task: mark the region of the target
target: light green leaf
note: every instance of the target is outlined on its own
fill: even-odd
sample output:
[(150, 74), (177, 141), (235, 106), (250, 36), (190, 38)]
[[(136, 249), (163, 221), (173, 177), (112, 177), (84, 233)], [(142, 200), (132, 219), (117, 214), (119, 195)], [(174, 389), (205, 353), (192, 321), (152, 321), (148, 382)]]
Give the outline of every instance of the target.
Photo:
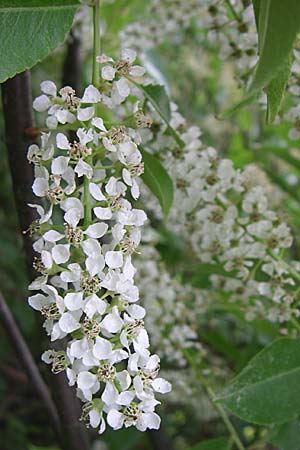
[(158, 199), (162, 209), (165, 220), (166, 219), (173, 202), (173, 184), (172, 180), (160, 162), (156, 157), (149, 153), (144, 149), (140, 147), (141, 152), (143, 157), (144, 166), (145, 166), (143, 175), (142, 176), (143, 181), (157, 198)]
[(252, 103), (261, 92), (265, 88), (274, 80), (271, 90), (269, 105), (271, 104), (269, 112), (269, 118), (275, 115), (281, 102), (287, 77), (287, 62), (291, 53), (297, 34), (300, 29), (300, 0), (289, 0), (285, 2), (281, 0), (254, 0), (253, 4), (258, 31), (259, 57), (253, 80), (244, 98), (221, 114), (221, 118), (227, 118), (242, 108)]
[(260, 55), (254, 78), (249, 89), (249, 93), (257, 92), (267, 86), (272, 79), (276, 76), (278, 72), (285, 64), (291, 51), (297, 34), (300, 29), (300, 4), (299, 0), (290, 0), (286, 1), (278, 0), (265, 0), (260, 2), (259, 21), (259, 39)]
[(145, 86), (141, 86), (142, 89), (146, 98), (152, 103), (156, 110), (160, 113), (164, 120), (169, 121), (171, 117), (170, 101), (165, 89), (163, 85), (157, 85), (152, 84)]
[(259, 424), (264, 424), (283, 423), (296, 418), (300, 413), (300, 339), (280, 338), (264, 349), (254, 357), (236, 378), (228, 387), (223, 394), (216, 399), (216, 401), (223, 404), (233, 413), (244, 420)]
[(0, 54), (1, 58), (0, 73), (0, 82), (3, 82), (14, 75), (34, 66), (38, 62), (44, 58), (59, 45), (63, 42), (72, 25), (74, 14), (79, 4), (78, 0), (1, 0), (0, 5)]
[(235, 103), (231, 106), (222, 112), (217, 118), (221, 119), (219, 120), (224, 120), (228, 118), (234, 114), (235, 113), (242, 109), (246, 106), (253, 104), (258, 98), (259, 97), (257, 93), (255, 93), (255, 94), (244, 97), (243, 99)]
[(267, 122), (272, 123), (275, 119), (280, 107), (284, 94), (287, 82), (289, 77), (292, 59), (290, 56), (283, 66), (279, 70), (276, 77), (272, 79), (268, 86), (266, 90), (267, 96)]
[(275, 445), (282, 450), (300, 450), (300, 423), (298, 419), (294, 421), (290, 422), (277, 427), (275, 432), (269, 440), (270, 443)]
[(194, 446), (188, 449), (189, 450), (230, 450), (231, 448), (231, 444), (228, 438), (224, 437), (220, 437), (218, 438), (210, 439), (197, 444)]
[(197, 286), (201, 288), (208, 288), (212, 284), (210, 279), (210, 275), (219, 275), (223, 277), (230, 277), (234, 276), (235, 272), (229, 272), (225, 270), (222, 264), (206, 263), (195, 263), (191, 265), (189, 260), (186, 264), (186, 269), (187, 275), (194, 286)]

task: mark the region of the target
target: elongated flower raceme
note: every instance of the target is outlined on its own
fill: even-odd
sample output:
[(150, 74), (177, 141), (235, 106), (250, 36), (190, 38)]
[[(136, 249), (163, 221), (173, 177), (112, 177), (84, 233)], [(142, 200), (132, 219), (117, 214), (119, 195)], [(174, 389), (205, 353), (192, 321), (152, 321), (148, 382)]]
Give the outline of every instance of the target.
[[(141, 237), (141, 228), (147, 219), (145, 212), (132, 206), (128, 198), (138, 199), (139, 195), (138, 177), (143, 171), (142, 156), (129, 130), (124, 126), (106, 128), (102, 119), (95, 111), (104, 103), (111, 108), (123, 102), (130, 93), (130, 85), (108, 57), (113, 74), (102, 81), (107, 84), (105, 97), (94, 85), (87, 86), (82, 98), (78, 98), (72, 88), (64, 87), (58, 93), (54, 82), (46, 81), (41, 84), (42, 95), (34, 101), (34, 108), (38, 111), (48, 113), (46, 123), (51, 132), (41, 134), (41, 145), (29, 146), (28, 159), (35, 167), (35, 180), (33, 184), (33, 193), (42, 199), (42, 204), (33, 205), (40, 217), (29, 230), (37, 236), (34, 246), (36, 256), (34, 266), (41, 274), (29, 287), (35, 294), (29, 297), (29, 304), (45, 317), (44, 326), (52, 341), (68, 337), (66, 349), (62, 351), (47, 350), (42, 357), (45, 362), (51, 364), (54, 373), (66, 370), (70, 385), (77, 386), (77, 394), (84, 403), (82, 418), (91, 426), (103, 432), (107, 422), (114, 429), (132, 425), (143, 431), (149, 428), (159, 429), (160, 417), (153, 411), (160, 402), (155, 399), (154, 392), (167, 393), (172, 386), (164, 379), (157, 377), (159, 369), (159, 356), (150, 354), (148, 336), (144, 326), (145, 309), (138, 304), (139, 292), (134, 280), (136, 270), (132, 262), (132, 256), (139, 244)], [(62, 125), (67, 128), (72, 123), (72, 129), (77, 128), (75, 141), (70, 141), (66, 133), (56, 129)], [(131, 67), (134, 53), (126, 50), (121, 61)], [(134, 75), (140, 76), (144, 73), (139, 66), (133, 66)]]

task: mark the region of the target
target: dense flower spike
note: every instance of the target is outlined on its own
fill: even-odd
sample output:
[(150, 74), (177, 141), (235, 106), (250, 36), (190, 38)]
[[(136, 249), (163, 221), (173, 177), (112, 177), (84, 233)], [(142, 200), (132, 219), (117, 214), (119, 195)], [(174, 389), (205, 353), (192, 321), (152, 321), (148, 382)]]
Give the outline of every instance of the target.
[[(292, 245), (291, 231), (278, 214), (269, 208), (267, 193), (263, 187), (252, 182), (247, 170), (235, 170), (232, 161), (220, 158), (216, 150), (211, 147), (205, 147), (202, 142), (200, 129), (195, 126), (188, 128), (184, 119), (173, 104), (171, 124), (181, 138), (182, 148), (178, 148), (178, 142), (165, 133), (167, 127), (161, 122), (161, 128), (154, 142), (148, 134), (149, 146), (155, 152), (161, 148), (169, 149), (159, 155), (172, 178), (176, 187), (174, 203), (168, 221), (168, 226), (185, 239), (195, 257), (203, 263), (215, 264), (216, 274), (211, 276), (212, 283), (219, 289), (229, 293), (229, 300), (241, 303), (241, 309), (249, 321), (255, 318), (266, 318), (273, 322), (286, 322), (299, 315), (297, 281), (299, 266), (296, 262), (290, 269), (285, 261), (281, 261), (282, 252)], [(147, 206), (159, 218), (161, 213), (153, 198), (148, 198)], [(224, 268), (228, 276), (217, 275), (219, 266)]]
[[(115, 429), (134, 425), (140, 430), (159, 427), (160, 418), (154, 411), (158, 402), (154, 397), (155, 392), (164, 393), (170, 391), (170, 383), (158, 377), (159, 357), (149, 353), (149, 340), (144, 325), (145, 308), (137, 304), (140, 292), (134, 282), (136, 270), (131, 259), (141, 240), (141, 228), (148, 219), (144, 211), (133, 207), (129, 200), (129, 190), (134, 200), (139, 197), (138, 177), (143, 171), (142, 157), (134, 137), (134, 131), (122, 126), (107, 128), (97, 110), (121, 104), (128, 96), (133, 88), (125, 77), (127, 73), (135, 77), (141, 77), (145, 70), (133, 64), (135, 52), (124, 50), (119, 61), (114, 63), (110, 57), (100, 56), (105, 94), (92, 85), (87, 86), (81, 99), (68, 85), (57, 92), (54, 82), (46, 81), (41, 84), (42, 95), (34, 100), (34, 108), (41, 113), (47, 111), (46, 125), (54, 131), (42, 134), (41, 146), (33, 145), (28, 148), (28, 160), (35, 165), (33, 192), (43, 200), (43, 206), (35, 205), (40, 218), (34, 230), (37, 237), (33, 247), (36, 253), (35, 268), (41, 275), (30, 285), (30, 289), (39, 292), (29, 297), (29, 304), (45, 317), (44, 326), (52, 341), (68, 337), (66, 351), (47, 350), (42, 357), (45, 362), (51, 364), (54, 373), (66, 370), (70, 385), (76, 385), (78, 395), (84, 403), (82, 418), (91, 426), (103, 432), (107, 423)], [(65, 131), (67, 124), (72, 124), (72, 129), (77, 128), (75, 141), (71, 143)]]

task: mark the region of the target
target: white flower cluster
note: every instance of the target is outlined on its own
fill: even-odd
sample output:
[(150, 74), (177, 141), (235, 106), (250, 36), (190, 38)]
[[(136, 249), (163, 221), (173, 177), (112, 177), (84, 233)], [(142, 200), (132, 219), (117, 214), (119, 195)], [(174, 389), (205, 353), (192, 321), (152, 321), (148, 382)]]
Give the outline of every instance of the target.
[[(42, 133), (41, 145), (30, 145), (27, 158), (34, 164), (35, 174), (33, 193), (42, 199), (43, 205), (33, 205), (40, 217), (29, 230), (38, 237), (33, 246), (37, 255), (33, 267), (42, 274), (28, 287), (37, 293), (29, 297), (29, 304), (45, 317), (44, 326), (52, 341), (68, 338), (66, 349), (61, 351), (49, 350), (44, 353), (43, 360), (51, 364), (54, 373), (66, 370), (70, 385), (77, 386), (77, 394), (83, 402), (83, 419), (102, 434), (107, 422), (114, 430), (132, 425), (143, 431), (149, 428), (159, 429), (160, 417), (153, 411), (160, 402), (155, 399), (154, 392), (165, 393), (170, 391), (170, 383), (158, 376), (160, 357), (150, 354), (148, 334), (144, 327), (145, 308), (137, 304), (140, 292), (134, 282), (136, 270), (132, 263), (132, 255), (136, 250), (141, 238), (141, 229), (147, 218), (143, 210), (133, 208), (128, 198), (129, 190), (134, 200), (140, 196), (137, 178), (143, 171), (142, 157), (136, 143), (125, 126), (106, 128), (98, 109), (124, 102), (132, 90), (124, 75), (132, 71), (136, 77), (144, 72), (139, 66), (131, 66), (136, 54), (126, 49), (117, 63), (103, 55), (98, 58), (102, 66), (102, 84), (99, 91), (93, 84), (86, 88), (82, 98), (78, 98), (73, 89), (67, 86), (58, 92), (54, 82), (46, 81), (41, 84), (42, 95), (34, 100), (34, 108), (40, 112), (47, 112), (46, 125), (55, 132)], [(77, 141), (70, 142), (66, 134), (60, 131), (71, 127), (76, 130)]]
[(155, 46), (172, 37), (179, 39), (183, 31), (194, 24), (196, 30), (207, 35), (207, 39), (220, 47), (220, 55), (222, 59), (229, 59), (234, 61), (237, 71), (236, 75), (242, 84), (248, 81), (250, 73), (257, 61), (257, 35), (252, 4), (246, 7), (241, 0), (230, 0), (231, 8), (218, 0), (190, 0), (186, 1), (178, 0), (166, 0), (162, 1), (152, 0), (147, 10), (147, 20), (129, 24), (120, 34), (120, 40), (129, 46), (144, 51)]
[[(229, 276), (212, 275), (211, 279), (214, 285), (230, 294), (230, 301), (241, 301), (246, 316), (249, 320), (256, 317), (267, 318), (272, 321), (286, 322), (293, 316), (298, 316), (298, 292), (296, 288), (296, 279), (285, 263), (279, 260), (283, 251), (292, 245), (292, 239), (289, 227), (281, 219), (279, 215), (269, 208), (267, 195), (263, 187), (252, 183), (245, 171), (234, 169), (232, 161), (228, 159), (221, 159), (214, 148), (204, 146), (201, 140), (201, 132), (197, 126), (186, 128), (184, 120), (173, 105), (171, 124), (183, 143), (182, 148), (166, 131), (165, 125), (161, 125), (161, 132), (156, 135), (155, 143), (150, 140), (149, 145), (157, 154), (161, 147), (168, 150), (158, 153), (172, 179), (176, 188), (174, 201), (167, 224), (180, 236), (184, 237), (195, 257), (204, 263), (216, 264), (216, 275), (219, 267), (223, 267)], [(147, 200), (147, 207), (151, 209), (151, 202)], [(156, 214), (160, 214), (156, 208)]]
[(159, 239), (153, 229), (149, 228), (143, 234), (141, 257), (137, 258), (138, 276), (138, 282), (142, 298), (142, 303), (147, 311), (146, 326), (151, 338), (152, 346), (159, 351), (160, 356), (170, 365), (182, 367), (186, 366), (186, 360), (183, 349), (192, 348), (199, 350), (199, 357), (204, 350), (199, 340), (199, 318), (205, 313), (207, 305), (207, 299), (206, 291), (197, 289), (187, 283), (181, 283), (170, 274), (155, 247)]
[(120, 41), (131, 48), (134, 48), (142, 52), (161, 44), (166, 38), (174, 40), (178, 42), (180, 35), (185, 29), (189, 28), (193, 19), (201, 16), (201, 7), (204, 0), (151, 0), (147, 6), (143, 20), (131, 23), (121, 30), (120, 35)]

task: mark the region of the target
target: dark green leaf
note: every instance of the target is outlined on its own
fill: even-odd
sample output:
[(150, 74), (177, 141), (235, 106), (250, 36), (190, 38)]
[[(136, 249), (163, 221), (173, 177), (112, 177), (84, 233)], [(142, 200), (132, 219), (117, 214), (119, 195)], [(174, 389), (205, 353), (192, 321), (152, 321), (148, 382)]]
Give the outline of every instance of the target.
[(300, 373), (300, 339), (280, 338), (264, 349), (254, 357), (224, 392), (222, 396), (218, 397), (216, 401), (223, 404), (236, 415), (244, 420), (259, 424), (263, 424), (282, 423), (296, 418), (300, 413), (300, 385), (299, 381)]
[(211, 439), (201, 442), (190, 448), (187, 450), (230, 450), (231, 446), (231, 444), (228, 438), (224, 437), (218, 437), (220, 438)]
[(258, 32), (259, 26), (259, 18), (260, 4), (260, 0), (253, 0), (253, 6), (255, 18), (256, 26)]
[(164, 217), (165, 219), (167, 217), (173, 202), (173, 183), (170, 177), (160, 162), (156, 157), (149, 153), (144, 149), (140, 147), (143, 158), (145, 168), (142, 177), (143, 181), (157, 198), (158, 199), (162, 209)]
[(277, 446), (282, 450), (300, 450), (300, 424), (299, 419), (282, 425), (277, 427), (275, 432), (269, 440), (269, 442)]
[(268, 86), (266, 90), (267, 96), (267, 122), (271, 124), (274, 120), (279, 110), (284, 94), (287, 82), (289, 77), (292, 59), (291, 54), (285, 63), (278, 72), (276, 77), (272, 79)]
[(0, 76), (0, 82), (2, 82), (18, 73), (32, 67), (38, 62), (45, 58), (50, 52), (63, 42), (72, 25), (74, 14), (79, 4), (78, 0), (1, 0), (0, 7), (0, 53), (1, 57)]

